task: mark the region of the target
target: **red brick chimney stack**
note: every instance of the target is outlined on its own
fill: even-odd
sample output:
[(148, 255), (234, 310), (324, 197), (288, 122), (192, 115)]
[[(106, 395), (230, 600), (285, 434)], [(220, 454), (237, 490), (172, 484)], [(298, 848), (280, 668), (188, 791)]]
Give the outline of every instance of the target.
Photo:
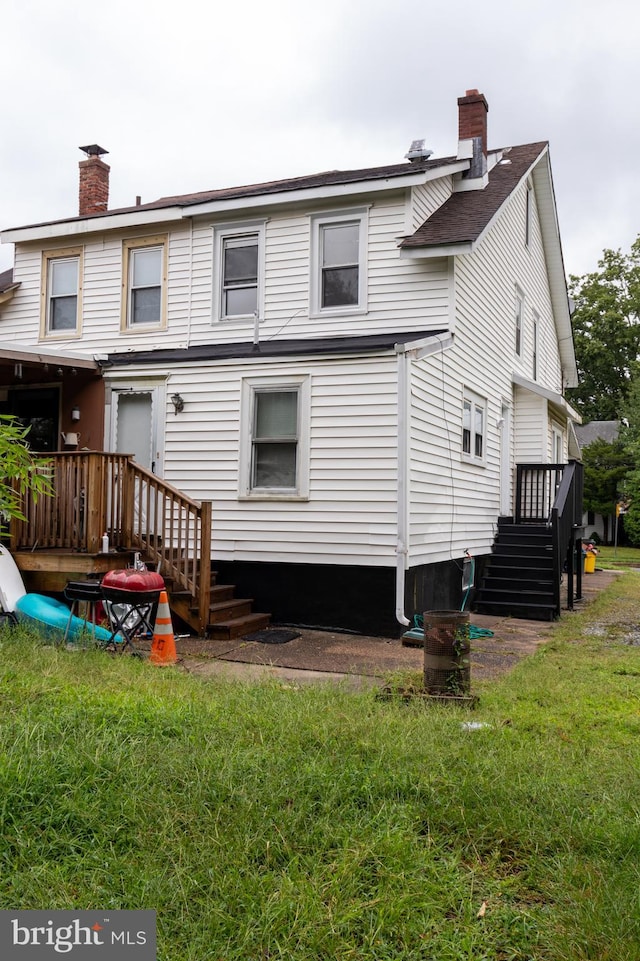
[(487, 124), (488, 104), (484, 96), (476, 89), (466, 90), (465, 96), (458, 98), (459, 120), (459, 143), (465, 141), (473, 144), (471, 152), (464, 151), (459, 145), (459, 156), (472, 156), (472, 168), (468, 173), (468, 177), (475, 177), (482, 176), (486, 170), (487, 142)]
[(79, 148), (87, 155), (87, 159), (79, 163), (79, 216), (89, 216), (106, 211), (108, 207), (109, 191), (109, 177), (110, 167), (100, 157), (108, 152), (96, 144)]

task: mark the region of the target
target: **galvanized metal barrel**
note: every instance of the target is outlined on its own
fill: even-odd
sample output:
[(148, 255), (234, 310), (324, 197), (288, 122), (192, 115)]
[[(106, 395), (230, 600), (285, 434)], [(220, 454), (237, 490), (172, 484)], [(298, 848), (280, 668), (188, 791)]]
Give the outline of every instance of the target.
[(452, 696), (465, 694), (470, 691), (470, 644), (469, 613), (457, 611), (430, 611), (424, 613), (424, 685), (427, 693)]

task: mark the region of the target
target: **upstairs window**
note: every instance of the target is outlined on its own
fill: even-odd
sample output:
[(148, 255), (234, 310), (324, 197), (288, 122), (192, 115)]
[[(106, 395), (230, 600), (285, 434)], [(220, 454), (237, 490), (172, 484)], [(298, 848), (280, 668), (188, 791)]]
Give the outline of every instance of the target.
[(522, 349), (523, 345), (522, 341), (523, 337), (523, 332), (522, 328), (523, 324), (524, 302), (524, 297), (520, 290), (516, 289), (515, 306), (515, 354), (520, 357), (522, 354)]
[(485, 451), (486, 400), (466, 390), (463, 397), (462, 426), (462, 455), (464, 460), (479, 462), (484, 461)]
[(253, 320), (256, 314), (261, 317), (263, 313), (263, 292), (265, 228), (266, 220), (237, 224), (223, 224), (214, 226), (214, 320)]
[(228, 317), (254, 314), (257, 309), (258, 277), (258, 235), (253, 234), (240, 237), (228, 237), (223, 240), (222, 267), (222, 316)]
[(533, 312), (532, 327), (532, 371), (533, 379), (537, 381), (538, 375), (538, 356), (539, 318), (535, 311)]
[(162, 327), (165, 322), (165, 282), (166, 238), (153, 237), (142, 240), (125, 241), (123, 263), (123, 327), (127, 329), (139, 329), (143, 327)]
[(335, 313), (364, 311), (366, 307), (366, 252), (367, 220), (365, 211), (357, 211), (353, 216), (343, 215), (319, 216), (312, 218), (312, 282), (311, 287), (312, 313), (329, 312)]
[(80, 316), (81, 270), (82, 252), (80, 248), (70, 250), (53, 252), (46, 252), (43, 256), (43, 303), (41, 323), (42, 336), (57, 336), (74, 335), (78, 333)]

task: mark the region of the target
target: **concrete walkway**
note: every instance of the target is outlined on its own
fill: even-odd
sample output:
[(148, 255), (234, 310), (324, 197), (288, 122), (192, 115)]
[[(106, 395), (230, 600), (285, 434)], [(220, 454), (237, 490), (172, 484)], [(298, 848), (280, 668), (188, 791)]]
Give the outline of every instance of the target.
[[(389, 675), (398, 672), (424, 670), (423, 648), (405, 646), (400, 639), (369, 637), (337, 632), (293, 628), (299, 636), (282, 644), (272, 644), (242, 639), (226, 641), (177, 637), (176, 644), (180, 665), (190, 673), (200, 676), (220, 676), (248, 681), (275, 679), (295, 684), (324, 682), (346, 684), (353, 688), (382, 686)], [(471, 676), (474, 683), (490, 680), (504, 674), (548, 639), (555, 623), (484, 615), (471, 613), (470, 624), (493, 631), (493, 636), (474, 639), (471, 646)], [(593, 575), (583, 577), (583, 600), (576, 604), (576, 610), (580, 610), (617, 576), (617, 572), (597, 570)], [(571, 612), (563, 612), (562, 617), (572, 617)]]

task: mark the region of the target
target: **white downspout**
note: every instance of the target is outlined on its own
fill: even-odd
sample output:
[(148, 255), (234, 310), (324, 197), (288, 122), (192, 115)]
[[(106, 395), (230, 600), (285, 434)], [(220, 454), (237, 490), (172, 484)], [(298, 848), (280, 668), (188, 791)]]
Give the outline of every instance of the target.
[(410, 358), (405, 349), (405, 345), (397, 344), (397, 448), (397, 534), (396, 557), (396, 608), (395, 615), (398, 622), (405, 627), (411, 625), (404, 612), (405, 578), (409, 547), (408, 498), (408, 476), (409, 462), (408, 453), (409, 397), (410, 385), (409, 366)]
[(405, 584), (409, 553), (409, 437), (411, 384), (410, 365), (412, 358), (419, 359), (451, 348), (454, 343), (453, 333), (433, 336), (412, 344), (395, 344), (397, 358), (397, 400), (398, 418), (397, 431), (397, 535), (396, 558), (396, 619), (403, 626), (410, 626), (411, 622), (406, 617), (404, 605)]

